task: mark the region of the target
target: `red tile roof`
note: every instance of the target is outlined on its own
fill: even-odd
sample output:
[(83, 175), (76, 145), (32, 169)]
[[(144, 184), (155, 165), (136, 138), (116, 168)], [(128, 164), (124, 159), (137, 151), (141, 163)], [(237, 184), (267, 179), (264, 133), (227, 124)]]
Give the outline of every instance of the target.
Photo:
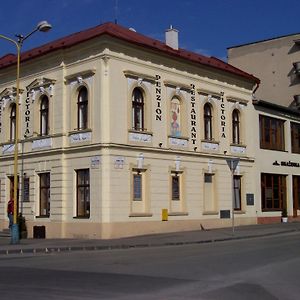
[[(107, 35), (144, 47), (169, 55), (186, 60), (190, 62), (214, 68), (240, 76), (256, 83), (260, 82), (258, 78), (241, 70), (214, 57), (208, 57), (182, 49), (175, 50), (162, 42), (148, 37), (126, 28), (110, 22), (64, 37), (41, 46), (22, 53), (21, 57), (21, 61), (26, 61), (60, 49), (64, 49), (103, 35)], [(16, 55), (9, 54), (0, 58), (0, 69), (4, 68), (16, 63)]]

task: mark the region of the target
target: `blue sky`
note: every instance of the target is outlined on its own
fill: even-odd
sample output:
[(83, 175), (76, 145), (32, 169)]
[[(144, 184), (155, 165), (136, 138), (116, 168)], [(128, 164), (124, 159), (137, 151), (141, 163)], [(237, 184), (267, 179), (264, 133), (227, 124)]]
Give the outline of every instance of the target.
[[(300, 25), (299, 18), (300, 0), (43, 0), (11, 0), (9, 1), (1, 1), (0, 12), (0, 34), (12, 37), (16, 34), (25, 34), (31, 31), (39, 21), (46, 20), (53, 25), (53, 29), (47, 33), (36, 33), (24, 42), (23, 51), (59, 38), (97, 25), (109, 21), (114, 22), (116, 15), (116, 3), (118, 4), (117, 17), (118, 23), (126, 27), (132, 27), (141, 33), (159, 40), (164, 40), (164, 32), (170, 25), (179, 30), (179, 47), (210, 56), (215, 56), (226, 61), (226, 48), (232, 46), (274, 37), (300, 32)], [(13, 45), (4, 40), (0, 39), (0, 57), (9, 52), (14, 53), (15, 49)]]

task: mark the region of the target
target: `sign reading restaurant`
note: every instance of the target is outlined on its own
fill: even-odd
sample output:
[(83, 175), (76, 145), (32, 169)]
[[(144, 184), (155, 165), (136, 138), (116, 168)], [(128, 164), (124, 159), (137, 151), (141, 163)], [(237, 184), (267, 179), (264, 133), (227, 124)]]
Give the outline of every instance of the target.
[(277, 161), (273, 162), (273, 165), (276, 166), (280, 166), (295, 167), (300, 167), (300, 163), (289, 161), (281, 161), (280, 163), (276, 160)]

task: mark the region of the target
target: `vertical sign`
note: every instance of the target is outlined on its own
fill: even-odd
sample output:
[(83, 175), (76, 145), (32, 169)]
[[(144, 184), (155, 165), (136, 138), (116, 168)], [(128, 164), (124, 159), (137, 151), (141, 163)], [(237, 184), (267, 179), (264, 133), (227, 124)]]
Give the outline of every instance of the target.
[(197, 136), (196, 127), (196, 117), (195, 102), (196, 104), (195, 97), (195, 85), (193, 84), (191, 84), (191, 92), (190, 90), (191, 96), (191, 113), (190, 111), (191, 119), (191, 140), (194, 146), (196, 143)]

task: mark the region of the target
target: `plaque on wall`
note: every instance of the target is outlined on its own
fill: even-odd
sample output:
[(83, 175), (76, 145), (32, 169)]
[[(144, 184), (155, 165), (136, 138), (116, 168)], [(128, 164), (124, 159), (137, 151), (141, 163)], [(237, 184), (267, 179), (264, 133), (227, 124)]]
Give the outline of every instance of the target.
[(223, 219), (230, 219), (230, 210), (220, 210), (220, 218)]
[(247, 206), (254, 206), (254, 194), (252, 193), (248, 193), (247, 192), (246, 197)]

